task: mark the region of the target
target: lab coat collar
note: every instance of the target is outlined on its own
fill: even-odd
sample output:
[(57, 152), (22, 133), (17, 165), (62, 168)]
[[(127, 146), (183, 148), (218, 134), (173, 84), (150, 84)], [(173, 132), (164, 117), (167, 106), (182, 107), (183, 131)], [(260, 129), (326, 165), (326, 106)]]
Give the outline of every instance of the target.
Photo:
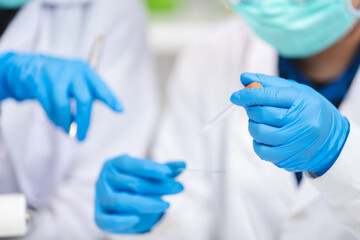
[(292, 218), (296, 217), (295, 218), (299, 215), (311, 205), (314, 201), (318, 200), (321, 196), (320, 192), (313, 185), (307, 177), (303, 177), (303, 178), (300, 185), (298, 190), (295, 196), (295, 201), (291, 208), (290, 213), (290, 217)]
[(360, 88), (360, 72), (359, 69), (353, 81), (348, 93), (340, 106), (339, 110), (345, 117), (349, 118), (355, 123), (359, 125), (360, 125), (360, 111), (355, 110), (353, 109), (358, 109), (358, 104), (360, 100), (360, 96), (359, 92)]

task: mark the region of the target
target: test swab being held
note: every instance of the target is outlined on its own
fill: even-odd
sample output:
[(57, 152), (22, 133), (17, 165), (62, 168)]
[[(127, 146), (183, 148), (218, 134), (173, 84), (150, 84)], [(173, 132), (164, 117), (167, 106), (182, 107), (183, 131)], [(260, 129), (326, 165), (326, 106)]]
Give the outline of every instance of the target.
[(221, 112), (209, 122), (201, 128), (200, 133), (201, 134), (203, 134), (211, 130), (215, 125), (226, 117), (231, 113), (238, 108), (238, 106), (231, 104), (226, 109)]
[(186, 172), (203, 173), (208, 173), (225, 174), (226, 172), (226, 170), (220, 170), (204, 169), (195, 169), (179, 168), (181, 169), (177, 169), (177, 171), (182, 172), (186, 171)]
[[(99, 36), (96, 40), (94, 44), (94, 46), (91, 52), (91, 54), (88, 62), (91, 68), (96, 69), (98, 66), (102, 48), (103, 46), (104, 37), (103, 36)], [(72, 121), (69, 130), (69, 134), (68, 134), (71, 139), (74, 139), (77, 135), (77, 123), (74, 121), (73, 120), (76, 113), (76, 105), (74, 102), (71, 106), (72, 112)]]
[[(214, 118), (201, 128), (199, 134), (203, 134), (206, 133), (212, 129), (215, 125), (226, 117), (231, 113), (239, 107), (237, 106), (232, 104), (220, 113)], [(257, 82), (253, 82), (244, 88), (244, 89), (251, 88), (260, 88), (264, 87), (259, 83)]]

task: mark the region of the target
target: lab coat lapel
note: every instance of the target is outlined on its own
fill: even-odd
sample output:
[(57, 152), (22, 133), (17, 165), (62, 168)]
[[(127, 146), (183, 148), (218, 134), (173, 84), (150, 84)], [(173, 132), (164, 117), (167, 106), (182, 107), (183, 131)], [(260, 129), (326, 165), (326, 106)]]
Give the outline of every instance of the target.
[(359, 69), (352, 84), (350, 89), (345, 98), (339, 109), (342, 114), (346, 117), (351, 118), (351, 120), (359, 125), (360, 125), (360, 112), (359, 107), (360, 97), (359, 93), (360, 87), (360, 72)]

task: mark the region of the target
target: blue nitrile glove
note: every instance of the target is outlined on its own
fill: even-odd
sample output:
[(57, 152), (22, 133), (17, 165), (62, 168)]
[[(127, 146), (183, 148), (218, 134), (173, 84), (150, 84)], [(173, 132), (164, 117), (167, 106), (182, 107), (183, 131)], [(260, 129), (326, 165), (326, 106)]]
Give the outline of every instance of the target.
[(310, 171), (315, 173), (320, 176), (324, 174), (334, 163), (337, 159), (346, 141), (350, 128), (348, 120), (340, 114), (338, 110), (325, 98), (320, 94), (311, 88), (305, 85), (299, 84), (294, 81), (260, 74), (244, 73), (241, 77), (241, 81), (245, 86), (253, 82), (258, 82), (262, 84), (264, 88), (258, 88), (244, 89), (234, 93), (230, 99), (234, 104), (245, 107), (249, 118), (249, 132), (254, 139), (253, 146), (256, 153), (261, 159), (274, 163), (277, 166), (292, 172)]
[(107, 161), (104, 165), (96, 186), (95, 220), (99, 228), (109, 233), (126, 234), (136, 234), (149, 232), (152, 228), (162, 217), (165, 211), (169, 208), (169, 204), (161, 199), (162, 195), (176, 194), (183, 191), (183, 186), (174, 179), (185, 167), (185, 162), (174, 162), (166, 164), (157, 163), (149, 160), (133, 158), (129, 156), (126, 155)]
[(38, 100), (46, 112), (49, 118), (58, 126), (68, 133), (72, 119), (70, 100), (73, 98), (76, 102), (76, 114), (73, 120), (77, 123), (78, 129), (77, 134), (79, 140), (84, 140), (89, 126), (91, 110), (93, 101), (97, 99), (103, 102), (113, 110), (119, 112), (123, 110), (122, 106), (115, 96), (98, 75), (85, 63), (79, 60), (68, 60), (40, 55), (28, 55), (13, 53), (0, 54), (0, 101), (8, 98), (12, 98), (18, 101), (33, 99)]

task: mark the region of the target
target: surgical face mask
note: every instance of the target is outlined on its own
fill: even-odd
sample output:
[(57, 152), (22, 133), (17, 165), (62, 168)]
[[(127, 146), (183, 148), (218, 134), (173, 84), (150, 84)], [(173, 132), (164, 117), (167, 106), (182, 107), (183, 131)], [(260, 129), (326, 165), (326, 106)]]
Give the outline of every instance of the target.
[(359, 13), (351, 6), (351, 0), (229, 0), (233, 8), (240, 14), (256, 33), (260, 37), (277, 49), (280, 55), (290, 58), (305, 58), (319, 53), (328, 48), (347, 34), (352, 28), (358, 19)]
[(31, 0), (0, 0), (0, 9), (15, 9), (20, 7)]

